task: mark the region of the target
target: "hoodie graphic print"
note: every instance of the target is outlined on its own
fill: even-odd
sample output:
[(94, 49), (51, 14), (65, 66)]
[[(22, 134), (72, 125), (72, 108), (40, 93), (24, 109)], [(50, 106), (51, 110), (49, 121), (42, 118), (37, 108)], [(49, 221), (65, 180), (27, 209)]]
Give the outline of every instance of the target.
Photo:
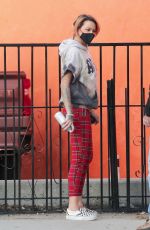
[[(88, 50), (88, 48), (82, 45), (78, 42), (75, 40), (71, 39), (67, 39), (62, 42), (59, 47), (59, 53), (61, 57), (61, 68), (62, 78), (66, 72), (67, 71), (71, 71), (74, 78), (70, 86), (71, 94), (71, 103), (77, 105), (85, 105), (89, 107), (90, 108), (97, 108), (98, 104), (97, 94), (96, 79), (96, 69)], [(61, 96), (60, 103), (61, 104), (63, 104), (63, 99)]]

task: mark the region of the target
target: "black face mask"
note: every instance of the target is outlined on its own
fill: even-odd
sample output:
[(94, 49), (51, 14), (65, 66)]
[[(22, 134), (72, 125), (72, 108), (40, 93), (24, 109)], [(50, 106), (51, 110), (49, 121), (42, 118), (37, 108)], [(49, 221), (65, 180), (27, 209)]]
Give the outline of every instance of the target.
[(80, 37), (86, 44), (90, 44), (91, 42), (95, 36), (93, 33), (82, 33)]

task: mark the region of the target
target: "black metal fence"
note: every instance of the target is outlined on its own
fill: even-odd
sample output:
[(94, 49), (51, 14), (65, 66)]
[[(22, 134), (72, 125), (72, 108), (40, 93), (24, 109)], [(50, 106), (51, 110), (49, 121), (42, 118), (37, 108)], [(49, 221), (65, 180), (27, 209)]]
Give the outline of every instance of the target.
[[(60, 94), (61, 65), (58, 50), (58, 44), (0, 44), (0, 55), (1, 59), (0, 68), (1, 72), (0, 77), (0, 185), (0, 212), (35, 212), (62, 211), (67, 205), (68, 200), (67, 189), (67, 174), (69, 167), (71, 158), (70, 154), (69, 135), (63, 132), (54, 119), (54, 113), (61, 109), (58, 105)], [(122, 210), (129, 211), (145, 210), (148, 204), (147, 177), (147, 161), (148, 145), (147, 141), (149, 134), (149, 130), (145, 130), (143, 123), (144, 106), (148, 91), (149, 77), (149, 63), (150, 43), (93, 43), (90, 48), (96, 63), (98, 75), (99, 107), (97, 112), (100, 116), (100, 125), (93, 128), (94, 149), (96, 153), (95, 159), (88, 173), (83, 195), (85, 203), (89, 207), (94, 207), (101, 211), (118, 211)]]

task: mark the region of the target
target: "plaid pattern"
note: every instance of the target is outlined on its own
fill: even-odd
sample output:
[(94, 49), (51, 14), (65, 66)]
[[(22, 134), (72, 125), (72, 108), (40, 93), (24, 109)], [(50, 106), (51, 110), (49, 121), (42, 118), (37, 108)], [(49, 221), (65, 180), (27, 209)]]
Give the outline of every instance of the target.
[(81, 196), (83, 188), (88, 167), (91, 161), (93, 156), (92, 143), (91, 122), (90, 117), (90, 112), (88, 109), (78, 108), (73, 108), (74, 120), (74, 124), (75, 130), (70, 135), (71, 147), (72, 157), (68, 178), (68, 184), (69, 196)]

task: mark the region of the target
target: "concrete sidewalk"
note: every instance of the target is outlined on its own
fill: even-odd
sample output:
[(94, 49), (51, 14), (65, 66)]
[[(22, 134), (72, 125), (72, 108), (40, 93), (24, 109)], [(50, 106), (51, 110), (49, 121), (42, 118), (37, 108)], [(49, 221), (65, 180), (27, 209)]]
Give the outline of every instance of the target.
[(0, 230), (34, 230), (32, 229), (39, 230), (93, 230), (98, 230), (96, 229), (103, 230), (136, 230), (137, 226), (138, 226), (144, 223), (145, 221), (144, 217), (141, 217), (141, 215), (133, 214), (126, 214), (122, 213), (118, 214), (114, 213), (108, 213), (98, 214), (98, 219), (95, 221), (71, 221), (65, 220), (65, 213), (62, 213), (58, 214), (34, 214), (26, 215), (28, 214), (20, 215), (0, 215)]

